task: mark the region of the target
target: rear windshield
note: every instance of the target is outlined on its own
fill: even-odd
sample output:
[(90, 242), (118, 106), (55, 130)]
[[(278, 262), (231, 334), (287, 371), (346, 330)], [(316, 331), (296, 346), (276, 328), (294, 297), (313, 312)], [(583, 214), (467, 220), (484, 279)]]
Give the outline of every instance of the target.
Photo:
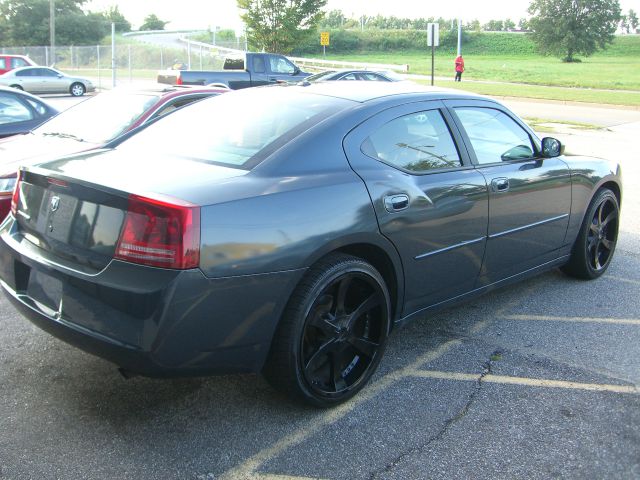
[(151, 158), (162, 155), (170, 155), (222, 166), (250, 170), (268, 155), (307, 129), (336, 112), (352, 105), (351, 101), (332, 97), (301, 93), (285, 87), (266, 87), (227, 93), (185, 107), (151, 125), (118, 146), (119, 151), (130, 153), (132, 158)]
[(122, 93), (115, 92), (101, 94), (90, 98), (60, 114), (33, 131), (38, 134), (56, 136), (70, 136), (79, 140), (99, 144), (106, 143), (121, 134), (150, 108), (158, 102), (159, 95), (134, 93)]

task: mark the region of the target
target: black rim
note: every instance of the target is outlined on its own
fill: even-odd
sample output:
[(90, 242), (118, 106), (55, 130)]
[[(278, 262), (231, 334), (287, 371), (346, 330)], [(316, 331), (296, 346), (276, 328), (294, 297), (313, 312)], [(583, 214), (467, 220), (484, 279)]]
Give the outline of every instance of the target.
[(587, 240), (587, 257), (591, 268), (597, 271), (604, 269), (608, 264), (610, 260), (615, 246), (618, 227), (618, 210), (616, 205), (612, 199), (607, 198), (598, 206), (591, 221), (590, 227)]
[(303, 374), (309, 386), (317, 393), (324, 396), (337, 396), (355, 388), (363, 381), (367, 379), (372, 366), (376, 363), (387, 333), (388, 317), (386, 297), (378, 282), (369, 275), (359, 272), (349, 272), (333, 280), (316, 298), (307, 316), (301, 347), (301, 357)]

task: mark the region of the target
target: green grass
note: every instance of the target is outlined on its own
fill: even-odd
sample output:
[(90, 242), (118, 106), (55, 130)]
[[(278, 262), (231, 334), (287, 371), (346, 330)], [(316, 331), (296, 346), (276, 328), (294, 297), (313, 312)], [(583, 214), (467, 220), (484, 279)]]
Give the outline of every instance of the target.
[[(640, 90), (640, 61), (634, 61), (628, 57), (608, 55), (597, 55), (585, 59), (580, 63), (566, 64), (555, 58), (533, 55), (520, 57), (477, 55), (465, 55), (465, 72), (462, 79), (523, 83), (538, 85), (607, 89), (618, 90)], [(328, 59), (358, 62), (393, 64), (410, 64), (410, 73), (431, 74), (431, 58), (428, 52), (407, 51), (391, 53), (340, 55), (327, 55)], [(451, 55), (444, 56), (436, 52), (435, 70), (436, 76), (454, 76), (454, 59)]]
[[(436, 80), (436, 86), (457, 89), (490, 96), (496, 96), (517, 97), (552, 100), (617, 105), (640, 106), (640, 92), (636, 93), (596, 90), (580, 88), (547, 87), (534, 85), (512, 84), (500, 84), (482, 83), (465, 81), (458, 83), (452, 81)], [(431, 82), (419, 80), (418, 82), (427, 85)]]

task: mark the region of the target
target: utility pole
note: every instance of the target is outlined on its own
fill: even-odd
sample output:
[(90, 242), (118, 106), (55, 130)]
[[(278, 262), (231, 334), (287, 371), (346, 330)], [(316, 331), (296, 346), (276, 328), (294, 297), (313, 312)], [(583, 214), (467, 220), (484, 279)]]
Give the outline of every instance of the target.
[(457, 56), (460, 56), (461, 54), (461, 46), (462, 30), (462, 26), (461, 19), (458, 19), (458, 32), (457, 51)]
[(54, 67), (56, 62), (55, 47), (55, 0), (50, 0), (50, 37), (51, 63)]
[(112, 88), (116, 88), (116, 62), (115, 39), (115, 23), (111, 23), (111, 28), (112, 52), (111, 64), (112, 72)]

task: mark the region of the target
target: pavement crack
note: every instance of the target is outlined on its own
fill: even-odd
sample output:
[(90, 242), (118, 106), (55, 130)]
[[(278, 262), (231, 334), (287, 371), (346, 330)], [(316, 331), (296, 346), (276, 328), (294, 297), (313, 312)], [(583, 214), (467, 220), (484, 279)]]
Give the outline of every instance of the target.
[[(491, 374), (493, 360), (489, 359), (483, 364), (481, 374), (475, 383), (475, 387), (469, 396), (465, 404), (458, 413), (446, 420), (438, 432), (432, 436), (424, 443), (402, 452), (384, 466), (371, 473), (368, 478), (371, 480), (379, 479), (384, 474), (389, 473), (411, 455), (422, 453), (429, 449), (433, 444), (439, 442), (455, 424), (466, 416), (478, 395), (482, 387), (484, 379), (487, 375)], [(492, 353), (491, 358), (499, 357), (502, 353), (499, 349)]]

